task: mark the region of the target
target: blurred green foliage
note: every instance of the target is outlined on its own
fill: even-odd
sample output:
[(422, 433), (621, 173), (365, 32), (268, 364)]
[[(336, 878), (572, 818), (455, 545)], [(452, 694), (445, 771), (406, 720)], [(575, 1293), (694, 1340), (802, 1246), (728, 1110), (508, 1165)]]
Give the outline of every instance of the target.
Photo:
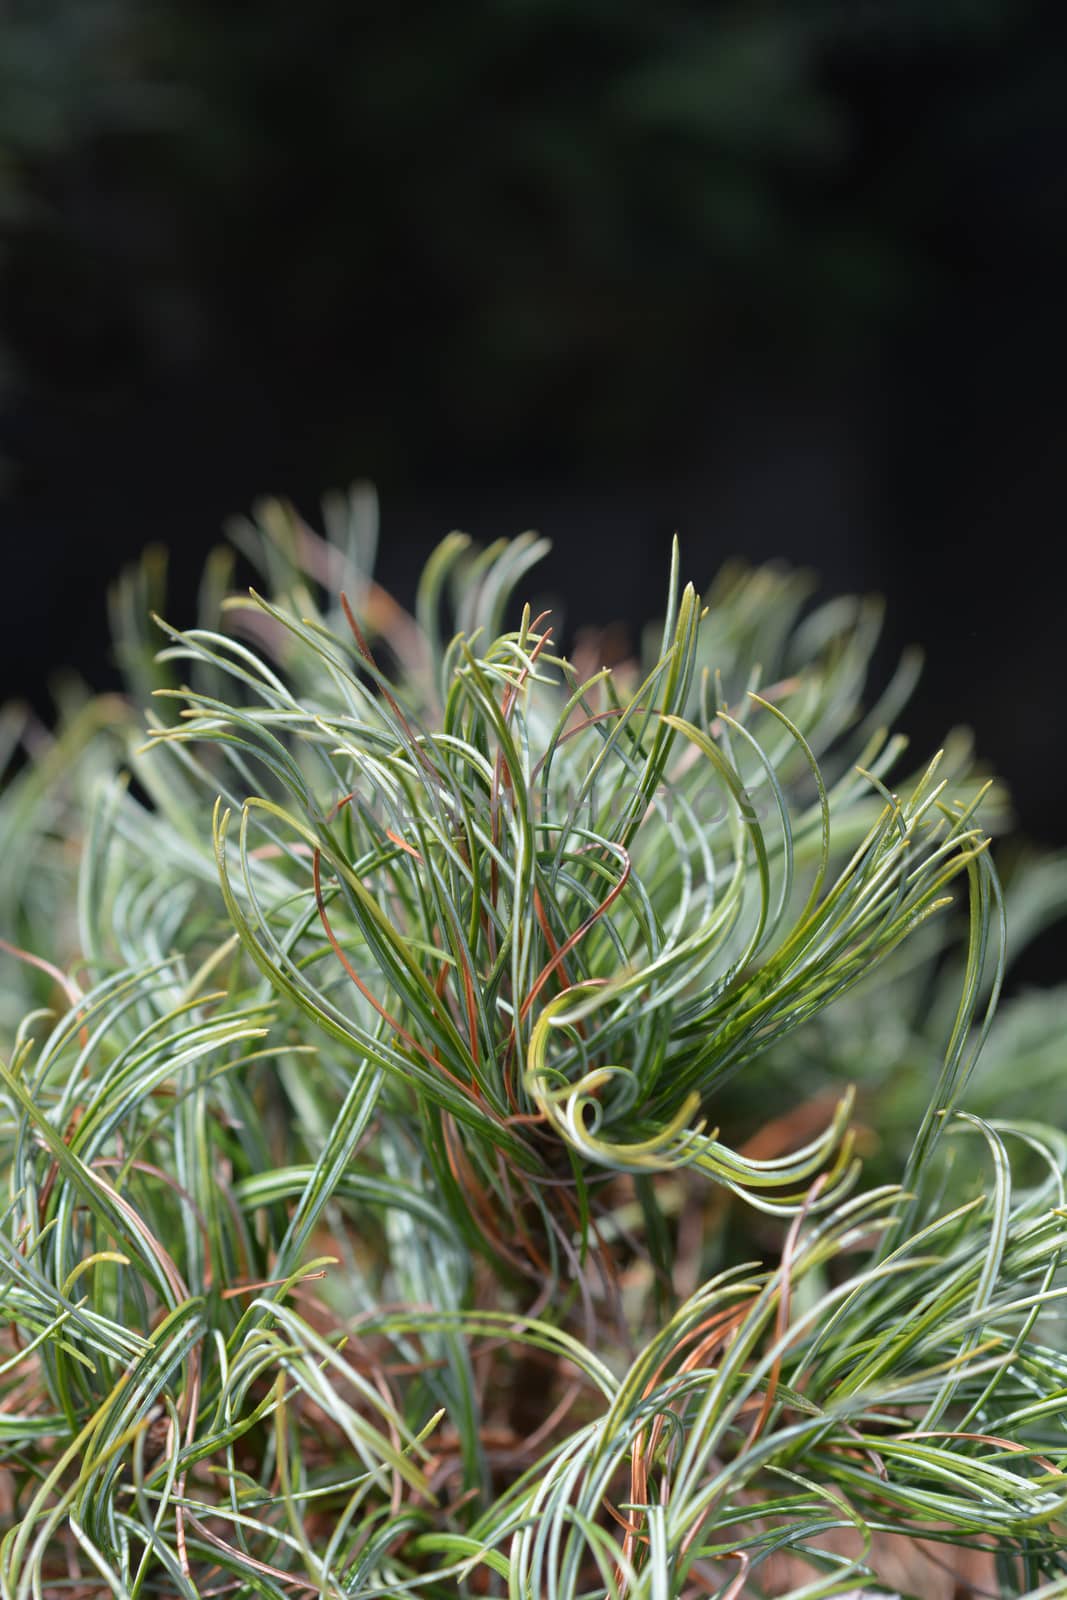
[(697, 369), (756, 325), (792, 340), (842, 338), (922, 293), (946, 199), (966, 210), (969, 183), (1049, 115), (1061, 86), (1036, 43), (1045, 8), (1022, 0), (839, 3), (606, 5), (600, 0), (454, 0), (450, 5), (366, 6), (323, 0), (226, 9), (197, 0), (17, 0), (0, 14), (0, 211), (6, 231), (5, 297), (25, 380), (100, 390), (151, 368), (240, 362), (316, 393), (324, 424), (365, 439), (389, 430), (391, 372), (403, 373), (406, 431), (414, 437), (514, 438), (533, 426), (550, 442), (560, 426), (614, 441), (647, 420), (650, 388), (670, 426), (675, 396), (701, 381)]

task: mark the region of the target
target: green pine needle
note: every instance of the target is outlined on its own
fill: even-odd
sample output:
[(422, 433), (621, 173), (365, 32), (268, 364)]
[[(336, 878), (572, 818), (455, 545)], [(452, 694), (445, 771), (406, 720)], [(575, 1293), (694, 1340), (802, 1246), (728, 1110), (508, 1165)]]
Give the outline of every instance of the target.
[(874, 708), (862, 709), (878, 610), (850, 600), (810, 609), (808, 579), (773, 569), (725, 571), (703, 603), (672, 561), (662, 623), (641, 662), (585, 674), (560, 653), (549, 618), (513, 612), (511, 596), (545, 548), (532, 534), (479, 551), (452, 534), (428, 562), (412, 620), (372, 580), (376, 509), (365, 491), (329, 502), (325, 542), (277, 503), (233, 531), (264, 591), (233, 598), (225, 559), (209, 563), (197, 627), (150, 632), (164, 573), (158, 554), (116, 588), (112, 613), (132, 698), (70, 699), (50, 737), (11, 712), (0, 726), (9, 775), (0, 796), (1, 1124), (9, 1181), (0, 1218), (0, 1598), (198, 1595), (661, 1600), (887, 1592), (886, 1541), (909, 1535), (918, 1565), (968, 1550), (996, 1594), (1067, 1594), (1066, 1146), (1055, 1105), (1061, 991), (997, 1006), (1013, 928), (1036, 931), (1063, 907), (1062, 863), (1022, 867), (1002, 896), (984, 829), (1004, 826), (1004, 798), (977, 776), (965, 738), (911, 773), (891, 724), (916, 679), (910, 656)]

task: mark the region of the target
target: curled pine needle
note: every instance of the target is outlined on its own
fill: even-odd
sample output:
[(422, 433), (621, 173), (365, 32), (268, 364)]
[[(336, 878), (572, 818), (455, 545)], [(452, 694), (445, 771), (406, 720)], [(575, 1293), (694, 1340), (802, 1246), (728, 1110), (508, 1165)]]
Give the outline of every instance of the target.
[(0, 1212), (0, 1600), (95, 1595), (570, 1600), (1067, 1593), (1066, 1144), (1058, 1085), (1061, 991), (1000, 1000), (1017, 930), (1038, 932), (1067, 902), (1062, 862), (1026, 862), (1001, 886), (988, 844), (1006, 814), (959, 733), (915, 768), (892, 725), (917, 677), (911, 656), (879, 698), (865, 689), (879, 613), (866, 601), (814, 605), (805, 575), (729, 567), (702, 598), (671, 561), (660, 623), (639, 655), (608, 670), (563, 655), (550, 618), (515, 603), (545, 543), (531, 534), (481, 550), (454, 533), (426, 564), (412, 618), (373, 579), (377, 509), (366, 490), (328, 501), (326, 540), (275, 502), (232, 531), (259, 584), (235, 597), (226, 559), (212, 557), (194, 626), (149, 620), (165, 603), (159, 553), (117, 585), (111, 611), (130, 694), (63, 705), (52, 733), (11, 712), (0, 723), (7, 773), (0, 794), (0, 1120), (8, 1178)]

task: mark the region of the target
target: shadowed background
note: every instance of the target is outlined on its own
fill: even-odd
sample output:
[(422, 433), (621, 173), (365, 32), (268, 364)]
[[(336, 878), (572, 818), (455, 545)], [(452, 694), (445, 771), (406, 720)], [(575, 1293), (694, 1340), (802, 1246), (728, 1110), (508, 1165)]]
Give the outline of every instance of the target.
[(686, 573), (703, 584), (725, 556), (779, 557), (819, 569), (826, 589), (878, 589), (889, 598), (886, 658), (913, 638), (927, 646), (926, 684), (904, 721), (923, 750), (960, 719), (1015, 788), (1021, 823), (1037, 839), (1067, 844), (1057, 707), (1062, 631), (1067, 229), (1067, 23), (1062, 6), (1014, 0), (689, 4), (618, 0), (460, 0), (420, 5), (264, 0), (242, 10), (191, 0), (9, 0), (0, 13), (0, 393), (5, 602), (0, 687), (48, 708), (47, 673), (66, 664), (109, 683), (104, 592), (116, 569), (150, 539), (173, 547), (171, 615), (189, 616), (200, 558), (227, 517), (265, 492), (287, 495), (314, 521), (321, 490), (371, 477), (383, 499), (381, 578), (405, 598), (424, 554), (454, 525), (484, 539), (536, 526), (555, 541), (537, 593), (559, 598), (564, 622), (638, 623), (661, 605), (671, 532), (681, 533)]

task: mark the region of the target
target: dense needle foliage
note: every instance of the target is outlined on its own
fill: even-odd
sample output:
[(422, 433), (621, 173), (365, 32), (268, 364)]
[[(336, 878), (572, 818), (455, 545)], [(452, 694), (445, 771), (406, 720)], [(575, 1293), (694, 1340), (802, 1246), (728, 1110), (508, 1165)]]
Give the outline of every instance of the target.
[(1063, 863), (1021, 864), (1002, 895), (984, 830), (1005, 825), (1004, 795), (976, 779), (964, 737), (913, 770), (891, 725), (917, 676), (908, 659), (873, 706), (862, 708), (878, 608), (849, 600), (812, 608), (805, 578), (771, 569), (725, 572), (703, 601), (671, 571), (663, 617), (641, 663), (590, 671), (560, 655), (549, 618), (510, 605), (543, 544), (531, 535), (478, 552), (452, 534), (426, 568), (412, 619), (373, 582), (374, 503), (362, 493), (327, 503), (327, 540), (275, 503), (233, 536), (261, 576), (251, 596), (235, 597), (225, 555), (205, 572), (200, 627), (149, 622), (163, 575), (154, 556), (115, 590), (116, 644), (131, 696), (90, 699), (69, 688), (54, 738), (12, 712), (3, 726), (11, 763), (0, 812), (4, 1159), (0, 1440), (0, 1596), (509, 1596), (511, 1600), (659, 1600), (937, 1590), (947, 1564), (1002, 1596), (1067, 1594), (1067, 1349), (1058, 1308), (1067, 1282), (1067, 1139), (1056, 1125), (1061, 995), (1022, 996), (993, 1019), (1012, 929), (1036, 930), (1064, 901)]

